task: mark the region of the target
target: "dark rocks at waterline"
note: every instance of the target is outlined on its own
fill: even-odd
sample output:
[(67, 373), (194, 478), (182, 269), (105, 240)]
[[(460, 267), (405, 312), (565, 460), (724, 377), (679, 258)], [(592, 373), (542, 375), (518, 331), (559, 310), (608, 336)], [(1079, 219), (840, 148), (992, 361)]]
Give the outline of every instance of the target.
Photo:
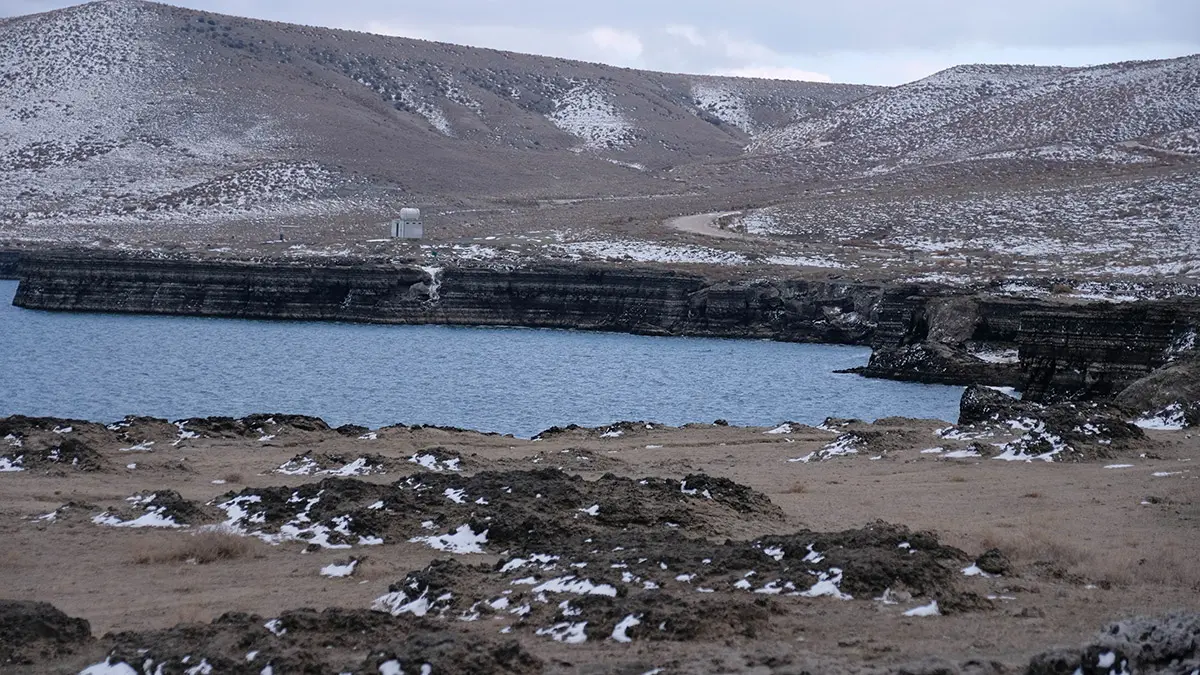
[(928, 341), (901, 347), (878, 347), (874, 349), (867, 366), (846, 371), (870, 377), (941, 384), (962, 385), (979, 383), (1000, 386), (1021, 386), (1025, 379), (1017, 363), (997, 363), (989, 362), (971, 354), (964, 347)]

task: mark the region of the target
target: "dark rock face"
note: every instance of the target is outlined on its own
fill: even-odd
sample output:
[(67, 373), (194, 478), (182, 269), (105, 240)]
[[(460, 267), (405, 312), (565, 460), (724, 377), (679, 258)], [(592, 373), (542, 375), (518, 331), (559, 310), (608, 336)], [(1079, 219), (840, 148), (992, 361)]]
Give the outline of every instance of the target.
[(1185, 422), (1191, 426), (1200, 426), (1200, 357), (1188, 360), (1169, 364), (1134, 382), (1119, 393), (1115, 398), (1115, 403), (1135, 415), (1157, 414), (1176, 405)]
[(980, 382), (1005, 386), (1021, 386), (1024, 378), (1015, 364), (989, 363), (973, 356), (960, 346), (953, 346), (939, 342), (922, 342), (898, 348), (878, 348), (873, 351), (867, 367), (853, 371), (871, 377), (948, 384), (967, 384)]
[(1059, 398), (1101, 398), (1115, 395), (1125, 387), (1166, 363), (1173, 350), (1187, 334), (1194, 335), (1200, 320), (1200, 304), (1184, 301), (1157, 301), (1144, 303), (1116, 304), (1097, 303), (1024, 312), (1018, 339), (1022, 367), (1028, 377), (1024, 396), (1033, 400), (1049, 400)]
[[(519, 269), (448, 268), (437, 270), (353, 260), (312, 264), (181, 260), (62, 253), (21, 256), (19, 289), (13, 304), (33, 309), (121, 312), (414, 324), (499, 325), (615, 331), (644, 334), (755, 338), (788, 341), (873, 345), (871, 363), (853, 371), (868, 376), (951, 384), (985, 383), (1020, 387), (1028, 400), (1108, 398), (1177, 355), (1200, 327), (1200, 300), (1076, 304), (1069, 301), (1000, 298), (936, 286), (906, 285), (893, 287), (833, 280), (722, 280), (675, 270), (554, 263)], [(998, 349), (1020, 351), (1019, 364), (972, 354)]]
[(89, 621), (70, 617), (50, 604), (42, 602), (0, 600), (0, 666), (11, 665), (31, 665), (74, 653), (77, 649), (90, 643), (92, 639)]
[(24, 259), (21, 268), (21, 283), (13, 304), (26, 308), (75, 311), (96, 311), (423, 324), (504, 325), (614, 331), (649, 334), (768, 338), (788, 341), (868, 344), (874, 332), (870, 316), (881, 291), (879, 287), (834, 281), (714, 281), (700, 275), (666, 270), (556, 265), (505, 271), (453, 267), (431, 273), (422, 269), (362, 262), (323, 266), (224, 262), (146, 260), (133, 258), (41, 255)]
[(18, 279), (18, 270), (21, 254), (16, 251), (0, 251), (0, 280)]

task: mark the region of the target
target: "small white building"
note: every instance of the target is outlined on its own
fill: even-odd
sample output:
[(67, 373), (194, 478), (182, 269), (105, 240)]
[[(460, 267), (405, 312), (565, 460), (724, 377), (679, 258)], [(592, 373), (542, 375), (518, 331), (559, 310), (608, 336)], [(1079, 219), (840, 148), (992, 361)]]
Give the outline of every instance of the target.
[(394, 238), (419, 239), (423, 237), (423, 225), (420, 210), (416, 208), (402, 208), (400, 211), (400, 217), (390, 222), (390, 236)]

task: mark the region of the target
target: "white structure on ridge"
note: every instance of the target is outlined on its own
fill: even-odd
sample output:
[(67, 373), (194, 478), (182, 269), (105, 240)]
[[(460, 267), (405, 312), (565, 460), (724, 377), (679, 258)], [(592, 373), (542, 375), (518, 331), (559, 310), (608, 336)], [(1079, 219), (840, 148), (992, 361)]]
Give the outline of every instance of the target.
[(394, 238), (419, 239), (423, 237), (423, 223), (421, 217), (420, 210), (416, 208), (402, 208), (400, 211), (400, 217), (390, 222), (390, 236)]

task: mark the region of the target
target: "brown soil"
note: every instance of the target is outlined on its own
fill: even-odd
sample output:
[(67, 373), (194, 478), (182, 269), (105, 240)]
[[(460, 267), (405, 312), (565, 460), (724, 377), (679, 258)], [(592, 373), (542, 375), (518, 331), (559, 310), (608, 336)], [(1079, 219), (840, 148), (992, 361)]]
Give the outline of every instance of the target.
[[(393, 659), (411, 673), (427, 662), (438, 672), (644, 673), (658, 667), (667, 672), (1023, 672), (1034, 657), (1059, 644), (1072, 671), (1098, 628), (1128, 617), (1200, 608), (1199, 482), (1194, 465), (1200, 446), (1192, 431), (1154, 432), (1113, 445), (1109, 458), (1030, 463), (943, 457), (952, 450), (1005, 442), (1006, 436), (958, 440), (933, 421), (828, 422), (831, 431), (791, 424), (790, 433), (710, 425), (669, 428), (638, 423), (596, 430), (561, 429), (533, 441), (447, 429), (390, 427), (368, 434), (281, 415), (182, 425), (142, 420), (115, 429), (67, 422), (0, 421), (28, 449), (74, 439), (96, 453), (95, 471), (73, 470), (51, 461), (0, 475), (0, 599), (44, 602), (90, 623), (90, 632), (36, 604), (0, 612), (0, 649), (8, 672), (74, 672), (107, 658), (166, 663), (165, 672), (184, 672), (204, 659), (218, 672), (342, 672), (371, 672)], [(488, 532), (481, 553), (453, 554), (410, 539), (455, 534)], [(185, 528), (98, 525), (92, 518), (107, 513), (115, 522), (169, 518)], [(9, 627), (31, 625), (26, 611), (52, 627), (34, 643)], [(1128, 634), (1191, 634), (1186, 620), (1174, 631), (1137, 624)], [(278, 468), (308, 457), (315, 463), (306, 474), (278, 473)], [(908, 617), (903, 613), (937, 600), (940, 616)], [(354, 562), (348, 577), (323, 576), (322, 568)], [(362, 456), (365, 476), (343, 470)], [(833, 595), (814, 595), (822, 580), (833, 585)], [(1136, 645), (1120, 643), (1122, 658), (1133, 658)], [(829, 451), (841, 439), (857, 453)], [(994, 576), (962, 574), (973, 564)], [(240, 497), (241, 521), (227, 506)], [(259, 536), (233, 535), (224, 523)]]

